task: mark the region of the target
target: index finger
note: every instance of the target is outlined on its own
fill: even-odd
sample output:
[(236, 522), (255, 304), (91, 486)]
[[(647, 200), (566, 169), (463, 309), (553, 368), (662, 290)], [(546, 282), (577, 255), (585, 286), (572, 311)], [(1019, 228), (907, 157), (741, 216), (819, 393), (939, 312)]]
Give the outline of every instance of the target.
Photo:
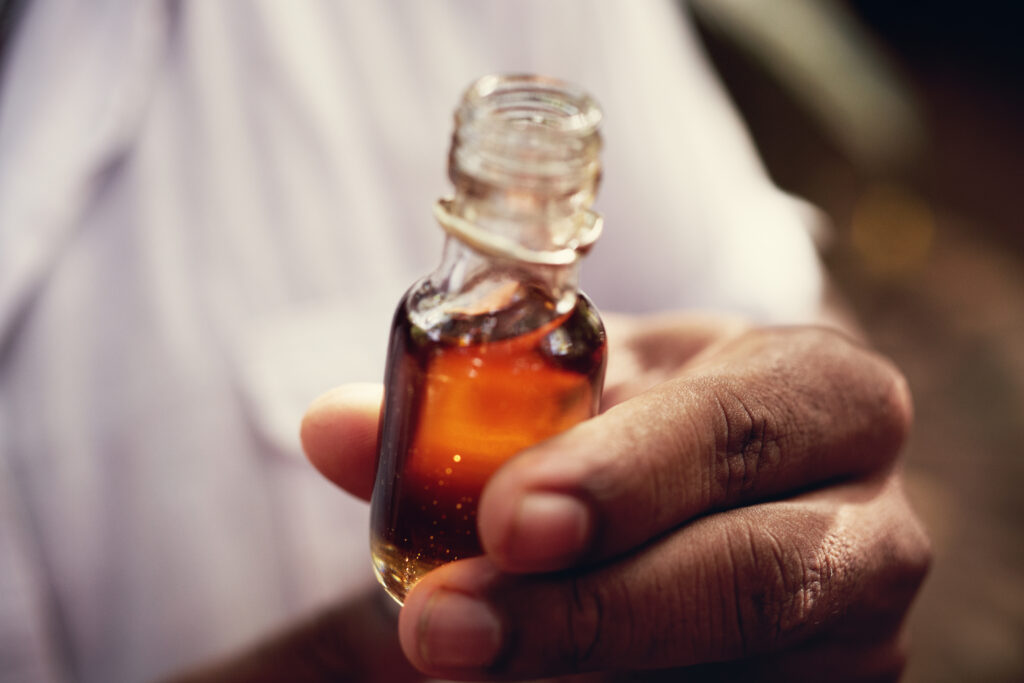
[(834, 479), (866, 473), (886, 466), (895, 458), (910, 423), (910, 397), (902, 377), (886, 360), (834, 332), (810, 328), (755, 331), (742, 336), (686, 373), (519, 455), (494, 475), (481, 497), (479, 512), (481, 542), (488, 555), (502, 570), (516, 572), (552, 571), (609, 557), (640, 545), (701, 514), (798, 491)]

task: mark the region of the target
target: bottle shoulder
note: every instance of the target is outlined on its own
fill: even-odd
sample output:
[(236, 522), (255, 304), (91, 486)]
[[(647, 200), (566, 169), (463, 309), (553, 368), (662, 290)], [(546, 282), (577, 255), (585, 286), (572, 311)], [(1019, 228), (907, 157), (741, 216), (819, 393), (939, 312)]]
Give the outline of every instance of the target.
[(528, 283), (509, 281), (477, 293), (472, 297), (451, 297), (428, 278), (423, 278), (412, 285), (399, 302), (395, 316), (396, 325), (403, 321), (411, 336), (427, 343), (449, 346), (468, 346), (493, 343), (531, 335), (550, 337), (554, 344), (567, 347), (585, 342), (587, 346), (604, 345), (605, 330), (597, 308), (583, 292), (577, 292), (567, 307), (564, 297), (556, 301), (541, 287)]

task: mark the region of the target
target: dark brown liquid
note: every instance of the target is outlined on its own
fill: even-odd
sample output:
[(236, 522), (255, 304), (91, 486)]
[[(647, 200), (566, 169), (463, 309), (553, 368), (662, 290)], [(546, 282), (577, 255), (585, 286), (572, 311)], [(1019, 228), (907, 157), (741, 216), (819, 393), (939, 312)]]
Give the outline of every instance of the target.
[(556, 434), (595, 414), (599, 403), (606, 356), (604, 329), (591, 303), (581, 294), (571, 312), (555, 316), (552, 304), (536, 290), (520, 290), (525, 294), (503, 311), (484, 315), (449, 318), (430, 331), (410, 323), (405, 299), (399, 306), (393, 326), (389, 351), (385, 403), (379, 443), (379, 462), (372, 503), (371, 548), (378, 579), (399, 603), (422, 574), (446, 562), (481, 554), (476, 525), (477, 501), (487, 479), (507, 459), (524, 448)]

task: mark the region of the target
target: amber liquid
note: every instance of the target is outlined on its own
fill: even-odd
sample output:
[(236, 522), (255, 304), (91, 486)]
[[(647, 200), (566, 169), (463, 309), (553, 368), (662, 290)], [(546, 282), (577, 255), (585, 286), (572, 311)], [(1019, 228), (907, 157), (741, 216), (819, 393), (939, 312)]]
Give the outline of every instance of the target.
[(488, 478), (508, 458), (527, 447), (556, 434), (597, 413), (606, 359), (605, 333), (591, 302), (580, 294), (572, 311), (557, 316), (553, 304), (536, 289), (523, 289), (517, 301), (502, 311), (474, 316), (453, 316), (427, 331), (408, 320), (406, 300), (399, 305), (392, 328), (386, 380), (385, 404), (379, 442), (379, 462), (372, 502), (371, 549), (377, 576), (389, 594), (401, 603), (409, 590), (425, 573), (442, 564), (481, 553), (476, 524), (478, 498)]

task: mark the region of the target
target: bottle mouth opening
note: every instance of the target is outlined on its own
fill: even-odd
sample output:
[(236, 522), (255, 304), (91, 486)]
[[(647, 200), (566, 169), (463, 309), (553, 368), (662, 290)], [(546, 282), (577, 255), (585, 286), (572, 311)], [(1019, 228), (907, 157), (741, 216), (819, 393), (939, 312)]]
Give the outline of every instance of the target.
[(599, 129), (602, 113), (594, 99), (580, 88), (558, 79), (535, 75), (487, 75), (468, 87), (456, 112), (450, 160), (452, 176), (464, 175), (491, 185), (542, 190), (546, 193), (563, 194), (581, 191), (592, 192), (600, 172), (599, 156), (601, 144)]
[(474, 82), (466, 91), (456, 117), (457, 126), (479, 122), (509, 127), (515, 130), (548, 130), (574, 137), (585, 138), (597, 132), (602, 116), (600, 108), (590, 95), (572, 84), (550, 77), (528, 74), (487, 75)]

